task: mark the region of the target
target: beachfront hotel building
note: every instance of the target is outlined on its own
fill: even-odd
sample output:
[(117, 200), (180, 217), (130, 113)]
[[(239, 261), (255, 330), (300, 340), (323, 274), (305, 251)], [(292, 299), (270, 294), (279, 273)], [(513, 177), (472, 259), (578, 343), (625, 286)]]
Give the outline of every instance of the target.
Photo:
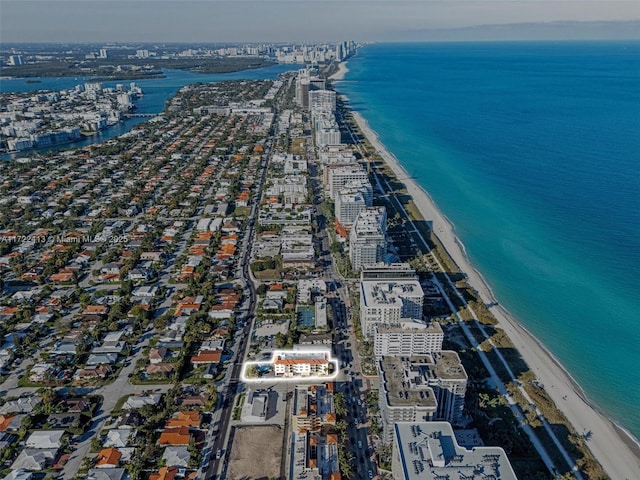
[(356, 159), (351, 146), (344, 144), (340, 144), (336, 145), (328, 145), (318, 150), (318, 159), (320, 163), (324, 165), (331, 164), (348, 164), (355, 163)]
[(423, 480), (468, 479), (518, 480), (504, 450), (499, 447), (475, 447), (468, 449), (459, 445), (456, 439), (451, 425), (447, 422), (413, 422), (396, 422), (393, 431), (392, 473), (395, 480)]
[(341, 144), (341, 134), (338, 125), (334, 122), (321, 121), (317, 123), (315, 138), (317, 146), (321, 147), (330, 145)]
[(325, 376), (329, 375), (329, 368), (330, 362), (329, 357), (329, 353), (324, 351), (312, 352), (290, 351), (288, 352), (280, 352), (276, 354), (273, 363), (274, 373), (276, 377), (283, 377), (287, 378), (300, 377)]
[(360, 182), (356, 181), (348, 184), (337, 194), (335, 201), (335, 217), (343, 226), (348, 227), (352, 226), (363, 208), (372, 206), (373, 196), (373, 191), (371, 185), (368, 181), (364, 182)]
[(349, 164), (347, 165), (329, 165), (325, 166), (326, 178), (326, 185), (330, 198), (335, 201), (338, 193), (344, 189), (346, 185), (356, 182), (362, 184), (369, 181), (366, 170), (359, 164)]
[(447, 421), (456, 425), (461, 420), (462, 416), (467, 385), (467, 375), (456, 352), (450, 351), (442, 351), (436, 354), (405, 357), (383, 357), (377, 362), (381, 384), (379, 392), (379, 405), (383, 423), (383, 441), (389, 444), (393, 439), (393, 429), (396, 422), (437, 421)]
[(336, 110), (336, 92), (331, 90), (324, 90), (311, 90), (308, 92), (309, 98), (309, 107), (312, 111), (315, 110), (324, 111), (334, 113)]
[(375, 280), (360, 281), (360, 317), (362, 333), (366, 336), (371, 338), (375, 336), (377, 327), (381, 325), (399, 325), (405, 322), (414, 320), (420, 322), (422, 319), (422, 315), (424, 294), (420, 283), (416, 280), (379, 281)]
[(374, 340), (374, 354), (377, 360), (384, 356), (410, 356), (437, 353), (441, 352), (444, 336), (443, 330), (439, 323), (435, 322), (428, 324), (424, 322), (408, 319), (402, 319), (400, 322), (392, 324), (378, 324), (375, 329)]
[(368, 207), (361, 210), (350, 232), (349, 237), (350, 258), (352, 269), (357, 272), (361, 270), (365, 265), (378, 263), (383, 261), (386, 254), (387, 247), (386, 230), (386, 209), (383, 207)]
[(309, 73), (307, 69), (300, 69), (296, 78), (296, 83), (295, 98), (296, 104), (304, 108), (308, 108), (309, 102), (310, 77)]

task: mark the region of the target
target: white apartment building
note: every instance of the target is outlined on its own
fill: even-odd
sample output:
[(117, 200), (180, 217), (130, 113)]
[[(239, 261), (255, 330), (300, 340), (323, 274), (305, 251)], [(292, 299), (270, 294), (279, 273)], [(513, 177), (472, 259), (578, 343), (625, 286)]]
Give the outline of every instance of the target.
[(284, 204), (292, 204), (305, 203), (308, 194), (307, 181), (306, 177), (303, 175), (286, 175), (283, 177), (274, 177), (269, 180), (269, 184), (265, 190), (265, 196), (282, 196)]
[(309, 103), (310, 75), (307, 69), (300, 69), (296, 78), (296, 83), (295, 100), (298, 105), (304, 108), (308, 108)]
[(328, 145), (341, 144), (341, 137), (340, 130), (336, 123), (325, 120), (316, 122), (315, 140), (318, 147), (323, 147)]
[(368, 207), (361, 210), (349, 234), (350, 259), (353, 271), (360, 271), (365, 265), (378, 263), (383, 261), (385, 256), (387, 247), (386, 232), (386, 209), (383, 207)]
[(401, 422), (394, 425), (393, 438), (392, 471), (394, 480), (478, 479), (505, 480), (518, 480), (504, 450), (499, 447), (475, 447), (468, 449), (458, 444), (451, 425), (447, 422)]
[(356, 159), (350, 146), (343, 144), (336, 145), (329, 145), (320, 149), (318, 153), (318, 157), (321, 164), (328, 164), (345, 163), (343, 164), (355, 163)]
[(362, 184), (366, 182), (369, 182), (366, 170), (360, 164), (356, 164), (352, 165), (328, 166), (326, 167), (327, 177), (327, 187), (330, 198), (335, 201), (337, 194), (344, 189), (346, 185), (356, 182)]
[(324, 351), (312, 352), (289, 351), (277, 353), (273, 361), (274, 372), (276, 377), (296, 377), (327, 376), (329, 373), (329, 353)]
[(374, 353), (377, 359), (379, 359), (384, 356), (410, 356), (437, 353), (441, 352), (444, 335), (442, 328), (439, 323), (435, 322), (428, 324), (416, 320), (403, 319), (399, 323), (393, 324), (378, 324), (375, 329), (374, 342)]
[(373, 196), (373, 191), (370, 183), (368, 182), (353, 182), (348, 184), (340, 191), (336, 197), (334, 207), (336, 219), (344, 226), (349, 227), (353, 225), (360, 212), (363, 208), (372, 206)]
[(415, 320), (419, 322), (422, 318), (423, 302), (424, 294), (420, 283), (416, 280), (406, 280), (388, 281), (368, 280), (360, 282), (360, 312), (361, 328), (364, 336), (373, 337), (376, 333), (376, 327), (380, 325), (398, 325), (404, 321)]
[(344, 190), (336, 196), (336, 200), (334, 206), (335, 211), (334, 213), (336, 218), (343, 226), (348, 227), (352, 226), (359, 214), (361, 210), (368, 206), (365, 197), (360, 192), (348, 190)]
[(383, 443), (391, 443), (393, 439), (393, 425), (397, 422), (424, 422), (432, 420), (437, 410), (437, 402), (433, 390), (425, 385), (416, 385), (397, 357), (389, 357), (378, 361), (378, 369), (380, 380), (380, 385), (378, 401), (383, 425), (383, 434), (382, 439)]
[(336, 91), (326, 90), (309, 90), (309, 106), (311, 110), (320, 110), (334, 113), (336, 109)]
[(379, 392), (379, 403), (383, 424), (383, 436), (385, 444), (393, 440), (393, 425), (397, 422), (407, 421), (414, 422), (419, 421), (442, 420), (455, 424), (461, 421), (467, 384), (467, 375), (456, 352), (442, 350), (439, 354), (405, 357), (384, 357), (377, 362), (382, 385)]

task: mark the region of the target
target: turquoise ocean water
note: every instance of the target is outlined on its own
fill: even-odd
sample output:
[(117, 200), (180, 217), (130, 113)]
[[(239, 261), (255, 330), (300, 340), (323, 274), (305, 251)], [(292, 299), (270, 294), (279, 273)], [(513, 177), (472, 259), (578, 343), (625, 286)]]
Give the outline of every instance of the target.
[(429, 193), (453, 224), (471, 260), (494, 290), (498, 300), (557, 357), (598, 407), (640, 438), (640, 163), (640, 43), (557, 43), (381, 44), (365, 46), (347, 64), (349, 72), (336, 88), (347, 95), (353, 108), (361, 113), (408, 172)]

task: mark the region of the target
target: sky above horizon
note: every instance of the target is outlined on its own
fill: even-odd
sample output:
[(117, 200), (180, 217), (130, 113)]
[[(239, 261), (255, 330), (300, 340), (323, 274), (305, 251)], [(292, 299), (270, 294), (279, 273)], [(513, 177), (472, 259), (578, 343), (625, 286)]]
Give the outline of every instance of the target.
[(449, 40), (497, 39), (618, 38), (640, 37), (640, 0), (506, 0), (498, 1), (476, 0), (410, 0), (233, 0), (0, 0), (0, 43), (39, 42), (282, 42), (354, 40), (364, 41)]

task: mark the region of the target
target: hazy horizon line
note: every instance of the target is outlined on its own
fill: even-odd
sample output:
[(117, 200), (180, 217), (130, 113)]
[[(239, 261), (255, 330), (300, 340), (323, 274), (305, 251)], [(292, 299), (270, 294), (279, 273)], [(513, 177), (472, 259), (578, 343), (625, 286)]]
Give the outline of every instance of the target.
[[(363, 35), (354, 34), (350, 39), (359, 43), (442, 42), (485, 42), (489, 41), (504, 42), (539, 41), (625, 41), (640, 40), (640, 17), (636, 19), (624, 20), (556, 20), (533, 22), (492, 23), (453, 27), (431, 27), (379, 32), (379, 38), (357, 38)], [(334, 43), (347, 39), (328, 38), (323, 39), (295, 40), (186, 40), (149, 40), (137, 39), (119, 40), (115, 39), (78, 41), (50, 40), (40, 40), (0, 41), (0, 49), (5, 45), (41, 44), (60, 45), (146, 44), (164, 44), (168, 45), (191, 44), (213, 45), (218, 44), (302, 44)], [(343, 37), (349, 37), (348, 33)]]

